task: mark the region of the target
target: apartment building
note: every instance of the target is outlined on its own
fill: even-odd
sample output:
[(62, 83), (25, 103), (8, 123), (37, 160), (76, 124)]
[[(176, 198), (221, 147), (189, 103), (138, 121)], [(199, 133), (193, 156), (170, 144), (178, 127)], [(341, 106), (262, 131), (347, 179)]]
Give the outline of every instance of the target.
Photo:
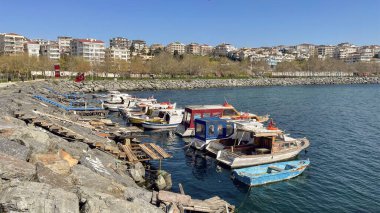
[(172, 54), (174, 54), (176, 52), (180, 55), (184, 54), (185, 52), (185, 45), (183, 43), (177, 42), (173, 42), (169, 44), (165, 47), (165, 49), (166, 51)]
[(28, 41), (24, 44), (24, 52), (28, 54), (28, 56), (30, 56), (39, 57), (40, 53), (40, 44), (38, 42)]
[(15, 33), (3, 33), (1, 34), (0, 35), (0, 55), (11, 55), (20, 54), (24, 53), (24, 44), (26, 40), (27, 39), (23, 36)]
[(71, 51), (71, 55), (74, 56), (78, 56), (82, 57), (86, 60), (87, 60), (91, 62), (100, 62), (104, 61), (105, 57), (105, 45), (103, 41), (95, 39), (73, 39), (70, 44)]
[(213, 47), (209, 45), (205, 44), (201, 45), (200, 46), (200, 55), (204, 56), (209, 55), (211, 55), (213, 51)]
[(58, 42), (52, 41), (48, 41), (50, 42), (40, 45), (40, 52), (42, 56), (46, 56), (47, 57), (51, 60), (59, 60), (60, 58), (60, 51)]
[(147, 47), (146, 44), (146, 42), (142, 40), (132, 40), (131, 47), (132, 52), (138, 53), (145, 52)]
[(112, 46), (112, 47), (106, 49), (105, 52), (105, 57), (108, 59), (116, 60), (115, 59), (119, 60), (128, 61), (129, 57), (129, 50), (128, 48), (120, 47), (116, 47)]
[(200, 45), (197, 43), (191, 43), (185, 46), (185, 51), (187, 54), (200, 55), (201, 51), (200, 50)]
[(127, 38), (121, 37), (116, 37), (111, 39), (110, 40), (110, 47), (127, 48), (128, 50), (131, 46), (132, 45), (132, 41), (128, 40)]
[(61, 36), (60, 36), (57, 38), (58, 42), (59, 50), (61, 54), (66, 54), (66, 55), (70, 54), (71, 50), (70, 49), (70, 45), (72, 38), (73, 37)]
[(322, 59), (329, 58), (333, 57), (334, 56), (335, 46), (326, 45), (322, 45), (317, 47), (317, 51), (318, 57)]
[(340, 43), (335, 49), (334, 54), (334, 58), (341, 60), (343, 60), (350, 55), (350, 54), (355, 53), (358, 51), (358, 47), (354, 45), (347, 43)]
[(295, 46), (295, 50), (301, 55), (308, 55), (313, 56), (315, 53), (315, 45), (311, 44), (307, 44), (303, 43), (305, 44), (300, 44)]
[(225, 43), (221, 43), (223, 44), (220, 44), (215, 47), (213, 52), (215, 56), (228, 56), (228, 53), (232, 51), (236, 50), (236, 49), (233, 45)]
[(370, 62), (372, 57), (368, 55), (364, 55), (359, 53), (353, 53), (349, 55), (343, 60), (347, 63), (366, 62)]

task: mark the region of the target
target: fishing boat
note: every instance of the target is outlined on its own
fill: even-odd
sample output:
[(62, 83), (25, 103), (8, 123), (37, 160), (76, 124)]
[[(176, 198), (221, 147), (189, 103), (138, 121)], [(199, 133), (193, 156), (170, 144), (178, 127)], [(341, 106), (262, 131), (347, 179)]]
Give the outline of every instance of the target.
[(163, 119), (159, 122), (154, 122), (146, 121), (142, 123), (142, 126), (147, 129), (168, 129), (175, 128), (181, 123), (183, 116), (183, 110), (173, 110), (163, 109), (165, 110), (160, 110), (158, 117), (162, 118)]
[(251, 186), (257, 186), (275, 182), (286, 180), (296, 177), (303, 173), (304, 170), (309, 166), (310, 162), (309, 160), (297, 160), (291, 161), (281, 162), (250, 167), (247, 168), (235, 169), (232, 174), (232, 178), (245, 184)]
[(255, 114), (242, 112), (238, 112), (233, 106), (226, 102), (222, 105), (195, 105), (186, 107), (182, 123), (177, 127), (176, 132), (179, 135), (183, 137), (190, 137), (195, 135), (195, 119), (199, 118), (214, 117), (219, 117), (224, 119), (243, 120), (251, 120), (253, 119), (259, 122), (264, 122), (268, 120), (269, 115), (263, 116), (259, 116)]
[(272, 122), (265, 128), (251, 128), (248, 126), (241, 126), (239, 130), (248, 133), (253, 139), (253, 143), (245, 144), (231, 142), (228, 144), (224, 143), (223, 146), (220, 146), (216, 157), (217, 161), (231, 168), (238, 168), (258, 165), (288, 160), (295, 157), (303, 150), (309, 147), (310, 143), (308, 139), (304, 138), (292, 138), (279, 129)]
[[(132, 113), (127, 115), (128, 122), (132, 124), (138, 124), (138, 125), (143, 123), (146, 122), (158, 123), (165, 122), (164, 117), (164, 112), (163, 110), (171, 111), (175, 111), (178, 109), (175, 109), (176, 104), (175, 103), (172, 105), (167, 105), (163, 108), (160, 108), (160, 107), (156, 105), (152, 105), (147, 107), (146, 109), (146, 113), (144, 112)], [(183, 118), (182, 114), (184, 113), (180, 113), (180, 114)], [(156, 107), (159, 107), (158, 110)], [(161, 107), (164, 105), (160, 105)]]
[[(232, 146), (239, 147), (248, 146), (254, 144), (254, 136), (241, 128), (242, 126), (249, 127), (252, 129), (264, 129), (263, 124), (254, 120), (228, 120), (215, 117), (211, 118), (195, 119), (195, 136), (190, 146), (196, 149), (204, 150), (212, 154), (216, 155), (219, 150), (227, 149)], [(270, 132), (275, 130), (266, 130)]]
[(234, 124), (225, 119), (223, 119), (216, 117), (209, 117), (203, 118), (195, 119), (195, 136), (190, 144), (191, 147), (200, 150), (204, 150), (209, 143), (213, 141), (218, 141), (225, 140), (232, 137), (234, 134)]

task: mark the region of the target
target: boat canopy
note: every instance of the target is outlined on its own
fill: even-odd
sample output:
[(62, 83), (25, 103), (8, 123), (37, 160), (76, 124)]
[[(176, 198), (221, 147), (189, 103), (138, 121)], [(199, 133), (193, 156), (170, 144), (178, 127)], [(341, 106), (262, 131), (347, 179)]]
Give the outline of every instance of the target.
[(282, 132), (281, 130), (269, 130), (265, 128), (251, 128), (247, 126), (242, 126), (237, 128), (237, 131), (241, 131), (250, 132), (254, 134), (254, 136), (259, 137), (275, 137), (283, 133)]
[(209, 117), (205, 118), (199, 118), (195, 119), (195, 138), (202, 140), (218, 139), (227, 138), (233, 134), (234, 132), (234, 124), (230, 122), (227, 121), (227, 120), (216, 117)]

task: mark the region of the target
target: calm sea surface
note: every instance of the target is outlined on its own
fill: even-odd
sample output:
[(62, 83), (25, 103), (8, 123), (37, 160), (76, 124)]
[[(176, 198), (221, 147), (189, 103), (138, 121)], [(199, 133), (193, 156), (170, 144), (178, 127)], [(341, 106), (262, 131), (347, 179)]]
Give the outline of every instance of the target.
[[(228, 88), (210, 89), (153, 91), (133, 92), (132, 94), (144, 97), (154, 95), (158, 100), (176, 102), (181, 107), (192, 104), (222, 104), (225, 98), (239, 110), (260, 114), (270, 114), (279, 127), (294, 137), (306, 137), (312, 142), (307, 153), (302, 152), (299, 158), (310, 158), (311, 166), (299, 177), (286, 181), (249, 189), (232, 181), (230, 177), (231, 171), (219, 166), (214, 159), (201, 153), (192, 153), (183, 149), (188, 139), (183, 139), (170, 132), (148, 132), (152, 137), (146, 140), (156, 141), (172, 154), (173, 158), (163, 161), (162, 168), (172, 174), (173, 184), (173, 190), (179, 192), (178, 183), (183, 183), (185, 193), (197, 198), (205, 199), (217, 195), (235, 205), (240, 212), (380, 212), (380, 85), (350, 85), (334, 86), (327, 86), (258, 87), (244, 88)], [(116, 114), (110, 114), (111, 118), (123, 122)]]

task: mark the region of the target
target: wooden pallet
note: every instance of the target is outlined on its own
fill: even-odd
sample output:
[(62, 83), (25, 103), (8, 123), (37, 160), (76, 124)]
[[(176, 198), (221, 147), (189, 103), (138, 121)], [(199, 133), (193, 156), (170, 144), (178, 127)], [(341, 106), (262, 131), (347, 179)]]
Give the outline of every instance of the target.
[(143, 151), (151, 158), (154, 160), (158, 160), (163, 158), (162, 157), (157, 155), (157, 154), (148, 147), (148, 144), (139, 144), (139, 146), (141, 149)]
[(164, 158), (169, 158), (172, 156), (169, 154), (165, 151), (159, 146), (153, 143), (148, 144), (158, 153)]

